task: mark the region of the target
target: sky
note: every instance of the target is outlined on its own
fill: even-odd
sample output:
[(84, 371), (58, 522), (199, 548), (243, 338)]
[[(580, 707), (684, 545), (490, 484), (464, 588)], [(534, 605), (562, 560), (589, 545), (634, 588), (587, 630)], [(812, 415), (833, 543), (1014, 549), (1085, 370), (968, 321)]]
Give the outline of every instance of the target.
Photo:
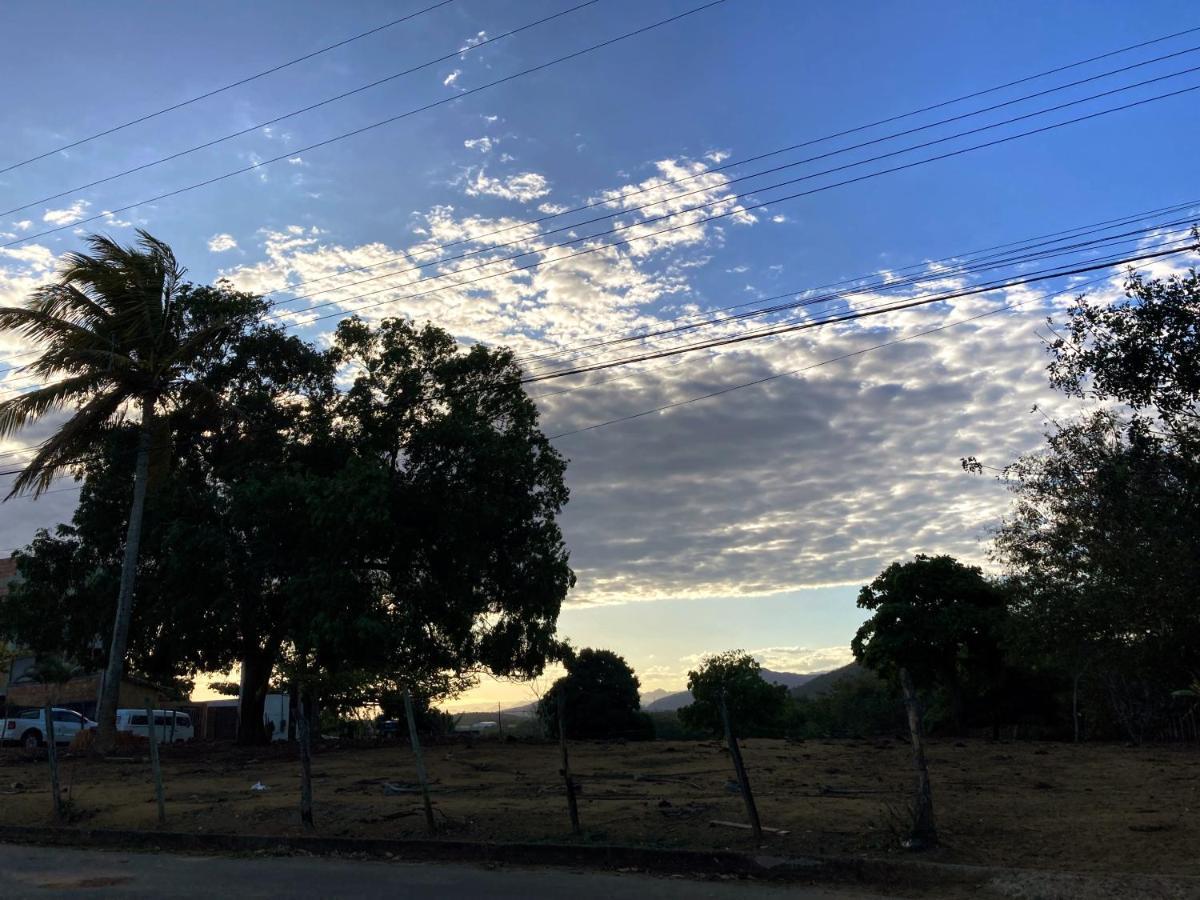
[[(578, 357), (567, 349), (709, 311), (840, 282), (916, 272), (932, 280), (914, 289), (866, 289), (827, 308), (843, 312), (901, 297), (971, 287), (979, 280), (940, 262), (970, 251), (1194, 199), (1198, 91), (844, 185), (839, 181), (1200, 83), (1196, 71), (962, 138), (952, 134), (1200, 65), (1200, 31), (828, 141), (819, 139), (1200, 25), (1191, 3), (807, 3), (729, 0), (575, 58), (520, 73), (704, 4), (621, 0), (455, 0), (310, 59), (67, 150), (62, 147), (432, 6), (437, 0), (343, 4), (214, 2), (202, 5), (128, 2), (64, 13), (33, 2), (4, 3), (0, 168), (47, 154), (0, 177), (0, 305), (19, 304), (92, 229), (129, 241), (138, 226), (169, 242), (196, 282), (225, 277), (244, 290), (271, 291), (286, 325), (319, 343), (348, 312), (435, 321), (464, 341), (507, 345), (541, 365), (613, 359), (611, 353)], [(976, 295), (884, 315), (535, 385), (545, 431), (568, 458), (571, 500), (561, 520), (579, 583), (565, 604), (559, 627), (574, 643), (622, 652), (648, 689), (679, 689), (702, 654), (741, 646), (774, 670), (812, 671), (842, 664), (861, 618), (856, 590), (888, 564), (925, 551), (987, 565), (987, 539), (1010, 499), (1003, 484), (961, 472), (963, 455), (998, 466), (1038, 447), (1049, 420), (1081, 411), (1046, 386), (1045, 319), (1062, 315), (1083, 276)], [(75, 496), (68, 484), (36, 501), (18, 498), (0, 506), (0, 548), (21, 547), (38, 529), (69, 519)], [(463, 706), (528, 701), (532, 686), (487, 682), (457, 702)], [(983, 108), (1170, 53), (1175, 57), (984, 113)], [(386, 77), (385, 83), (266, 126), (268, 121)], [(0, 366), (16, 365), (27, 345), (0, 335)], [(1119, 297), (1119, 274), (1086, 286), (1094, 300)], [(35, 443), (55, 423), (51, 419), (1, 445), (0, 450)], [(810, 146), (741, 166), (738, 161), (807, 141)], [(28, 388), (19, 371), (4, 371), (0, 391)], [(1134, 252), (1163, 236), (1151, 234), (1120, 247)], [(747, 326), (724, 322), (711, 333), (732, 336)], [(701, 400), (705, 395), (765, 378), (764, 383)], [(682, 337), (632, 346), (669, 349)], [(1187, 259), (1149, 264), (1160, 275)], [(671, 409), (581, 431), (666, 405)], [(789, 163), (777, 173), (731, 180)], [(902, 148), (948, 137), (923, 151)]]

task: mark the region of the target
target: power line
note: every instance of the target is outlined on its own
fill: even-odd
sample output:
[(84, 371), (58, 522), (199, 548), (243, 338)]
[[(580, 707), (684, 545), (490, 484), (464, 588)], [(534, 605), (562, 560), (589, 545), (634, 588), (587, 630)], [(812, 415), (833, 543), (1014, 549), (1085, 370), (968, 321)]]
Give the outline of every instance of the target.
[[(1020, 307), (1035, 301), (1044, 301), (1064, 294), (1076, 292), (1081, 288), (1106, 280), (1106, 275), (1050, 294), (1018, 301), (962, 319), (942, 324), (910, 335), (857, 350), (791, 370), (736, 384), (704, 394), (665, 404), (646, 410), (548, 436), (548, 440), (556, 440), (648, 416), (711, 399), (730, 393), (800, 373), (942, 331)], [(85, 484), (78, 484), (73, 486), (45, 491), (36, 496), (28, 496), (21, 499), (33, 499), (50, 494), (82, 490)], [(1153, 259), (1194, 249), (1190, 247), (1152, 255)], [(1133, 267), (1133, 271), (1144, 267)]]
[[(473, 44), (469, 44), (429, 61), (393, 74), (318, 102), (215, 139), (208, 141), (178, 152), (57, 193), (0, 212), (0, 217), (17, 213), (34, 206), (70, 195), (159, 165), (224, 142), (346, 98), (444, 61), (491, 44), (537, 26), (572, 13), (599, 2), (599, 0), (587, 0), (585, 2), (526, 24), (502, 34)], [(835, 151), (838, 154), (868, 146), (899, 137), (982, 114), (1042, 96), (1074, 87), (1189, 54), (1197, 52), (1200, 47), (1192, 47), (1104, 72), (1051, 88), (1006, 101), (936, 122)], [(815, 139), (786, 148), (757, 156), (751, 159), (757, 160), (816, 143), (823, 142), (874, 126), (868, 125), (843, 131), (833, 135)], [(609, 202), (605, 199), (578, 208), (544, 216), (530, 224), (544, 221)], [(1179, 35), (1171, 35), (1110, 52), (1107, 56), (1128, 52), (1128, 50), (1142, 47), (1149, 43), (1157, 43)], [(881, 121), (886, 122), (909, 117), (933, 108), (957, 102), (952, 100), (916, 111), (892, 117)], [(399, 256), (388, 260), (379, 261), (368, 266), (358, 267), (357, 271), (376, 267), (405, 257)], [(814, 161), (835, 154), (831, 153), (790, 164), (792, 166)], [(1095, 57), (1090, 60), (1065, 66), (1051, 71), (1059, 71), (1093, 61)], [(709, 169), (702, 175), (726, 169), (735, 164), (730, 164), (713, 169)], [(594, 219), (556, 230), (561, 231), (599, 220)], [(978, 92), (973, 96), (993, 92), (1001, 88), (997, 87)], [(642, 191), (638, 191), (622, 195), (622, 201)], [(459, 241), (433, 249), (443, 249), (463, 242)], [(1029, 77), (1021, 81), (1044, 77), (1043, 74)], [(403, 273), (414, 269), (405, 269), (388, 275)], [(691, 178), (677, 179), (673, 183), (691, 180)], [(621, 214), (619, 210), (602, 219)], [(293, 302), (301, 297), (294, 297), (284, 302)], [(473, 239), (477, 241), (488, 235), (480, 235)], [(755, 176), (744, 176), (743, 179), (734, 179), (733, 182)], [(526, 222), (521, 225), (508, 227), (526, 227)], [(336, 286), (327, 290), (339, 290)], [(779, 171), (779, 168), (766, 171)], [(624, 212), (632, 211), (625, 207)], [(443, 259), (436, 262), (448, 261)], [(510, 230), (506, 228), (499, 231)], [(485, 252), (481, 250), (474, 253)], [(451, 257), (455, 259), (463, 257)], [(319, 281), (324, 279), (313, 279)]]
[(1193, 242), (1184, 247), (1137, 255), (1069, 269), (1038, 273), (985, 286), (891, 304), (812, 321), (783, 325), (749, 334), (730, 336), (685, 346), (656, 351), (622, 359), (529, 376), (522, 380), (522, 385), (581, 374), (733, 344), (766, 337), (861, 319), (1012, 287), (1023, 286), (1057, 278), (1073, 276), (1129, 263), (1169, 256), (1195, 249), (1197, 245)]
[[(709, 168), (700, 173), (672, 180), (653, 186), (622, 193), (621, 199), (627, 199), (649, 191), (692, 181), (710, 174), (769, 158), (916, 116), (990, 94), (1101, 60), (1200, 31), (1200, 26), (1191, 28), (1120, 48), (984, 89), (829, 134)], [(549, 213), (529, 221), (508, 226), (465, 239), (437, 245), (434, 249), (443, 250), (576, 213), (610, 203), (610, 199), (599, 199), (559, 212)], [(292, 286), (265, 292), (264, 296), (309, 285), (355, 272), (369, 270), (405, 257), (398, 256), (389, 259), (300, 282)]]
[[(447, 286), (451, 288), (462, 288), (499, 275), (507, 275), (601, 251), (609, 250), (641, 240), (791, 200), (906, 170), (1041, 133), (1200, 90), (1199, 84), (1190, 87), (1158, 95), (1060, 122), (881, 170), (739, 208), (732, 211), (715, 214), (636, 237), (587, 248), (552, 259), (520, 266), (492, 275), (488, 275)], [(339, 310), (334, 313), (315, 317), (304, 324), (347, 315), (386, 303), (419, 298), (448, 288), (438, 288), (429, 291), (397, 297)], [(296, 315), (302, 315), (320, 307), (338, 304), (379, 294), (393, 292), (397, 288), (385, 288), (333, 302), (320, 304), (291, 312)], [(782, 183), (789, 184), (850, 167), (854, 164)], [(758, 189), (755, 193), (781, 186), (773, 185)], [(726, 203), (738, 195), (732, 195), (719, 201)], [(558, 245), (564, 246), (577, 240)]]
[(425, 105), (300, 148), (295, 148), (284, 154), (148, 198), (63, 225), (25, 236), (0, 244), (1, 249), (134, 209), (139, 206), (177, 196), (278, 162), (373, 130), (419, 113), (447, 104), (457, 102), (467, 97), (585, 55), (662, 27), (724, 3), (727, 0), (710, 0), (705, 4), (551, 60)]
[(134, 173), (140, 172), (214, 146), (358, 94), (408, 75), (477, 50), (538, 26), (560, 18), (600, 2), (600, 0), (585, 0), (585, 2), (526, 24), (496, 36), (463, 45), (439, 57), (293, 111), (177, 152), (87, 183), (0, 212), (0, 217), (14, 214), (29, 208), (107, 183)]
[(1036, 300), (1044, 300), (1078, 291), (1081, 287), (1103, 281), (1106, 276), (1081, 283), (1052, 294), (1019, 301), (969, 317), (930, 328), (917, 333), (847, 353), (791, 370), (736, 384), (704, 394), (665, 404), (646, 410), (548, 436), (552, 441), (637, 419), (722, 396), (743, 389), (756, 386), (871, 352), (971, 322), (1025, 305)]
[[(463, 288), (489, 279), (556, 263), (597, 252), (608, 250), (708, 222), (726, 218), (772, 205), (906, 170), (979, 150), (1001, 145), (1016, 140), (1134, 108), (1200, 90), (1200, 84), (1149, 97), (998, 138), (988, 141), (856, 176), (839, 181), (726, 211), (633, 237), (585, 248), (548, 260), (539, 260), (509, 269), (426, 291), (375, 301), (355, 307), (339, 309), (335, 312), (313, 318), (300, 324), (309, 324), (335, 317), (341, 317), (386, 303), (416, 299), (452, 288)], [(1115, 89), (1029, 113), (1000, 122), (882, 154), (870, 158), (802, 176), (757, 189), (754, 193), (770, 190), (853, 168), (858, 166), (990, 129), (1085, 102), (1145, 84), (1152, 83), (1200, 69), (1194, 67), (1179, 73), (1173, 73), (1133, 85)], [(562, 242), (556, 246), (561, 247), (635, 227), (641, 227), (649, 222), (658, 221), (701, 209), (719, 203), (728, 203), (735, 199), (741, 199), (744, 195), (729, 195), (716, 201), (645, 220), (632, 226), (624, 226), (585, 237)], [(352, 297), (313, 305), (290, 313), (302, 315), (317, 309), (385, 293), (391, 293), (397, 289), (388, 287), (368, 292)], [(529, 251), (510, 257), (493, 260), (485, 265), (491, 265), (554, 248), (549, 247), (536, 251)], [(438, 280), (449, 275), (439, 275), (425, 280)], [(483, 268), (478, 264), (474, 269)]]
[[(987, 271), (1023, 266), (1038, 260), (1078, 253), (1082, 250), (1096, 250), (1108, 245), (1129, 243), (1145, 237), (1150, 231), (1157, 231), (1160, 237), (1169, 234), (1188, 234), (1195, 220), (1190, 217), (1074, 245), (1022, 254), (997, 261), (982, 260), (977, 263), (936, 270), (901, 279), (880, 278), (874, 283), (860, 284), (851, 289), (800, 297), (803, 292), (794, 290), (759, 299), (755, 302), (773, 304), (732, 315), (705, 319), (688, 324), (666, 327), (643, 334), (601, 342), (601, 348), (588, 353), (586, 349), (564, 348), (558, 353), (552, 351), (539, 355), (544, 359), (553, 357), (555, 361), (561, 361), (565, 353), (576, 359), (599, 355), (616, 345), (666, 337), (704, 328), (734, 324), (750, 319), (841, 300), (866, 293), (889, 292), (915, 286), (925, 282), (940, 281), (951, 277), (974, 276)], [(1173, 232), (1162, 231), (1180, 225), (1190, 226)], [(797, 298), (784, 303), (773, 303), (782, 298)], [(528, 357), (524, 359), (528, 372)]]
[(408, 21), (452, 3), (455, 0), (442, 0), (432, 5), (304, 55), (174, 104), (67, 144), (52, 149), (0, 169), (0, 175), (61, 152), (81, 146), (92, 141), (115, 133), (259, 79)]
[[(1014, 123), (1169, 79), (1199, 72), (1200, 65), (1174, 73), (1124, 86), (941, 138), (860, 160), (850, 164), (740, 193), (728, 195), (694, 206), (651, 217), (638, 222), (551, 245), (546, 248), (527, 250), (498, 259), (493, 259), (454, 273), (459, 274), (557, 247), (567, 246), (597, 237), (641, 227), (651, 223), (746, 197), (751, 194), (830, 174)], [(935, 122), (887, 135), (864, 142), (725, 180), (720, 188), (844, 154), (911, 134), (928, 130), (1125, 71), (1108, 72)], [(508, 247), (527, 245), (532, 236), (518, 239), (446, 257), (442, 257), (402, 269), (292, 297), (276, 305), (288, 304), (356, 286), (474, 257)], [(691, 196), (710, 193), (715, 189), (707, 186), (631, 207), (625, 206), (608, 213), (542, 232), (534, 237), (542, 238), (563, 232), (571, 232), (580, 227), (660, 206)], [(305, 312), (338, 302), (306, 306)], [(1180, 53), (1192, 53), (1200, 50), (1196, 46)]]
[[(744, 159), (709, 168), (703, 172), (655, 185), (623, 193), (620, 199), (624, 201), (646, 192), (688, 182), (705, 176), (809, 146), (914, 116), (988, 94), (1099, 60), (1126, 53), (1139, 48), (1165, 41), (1200, 30), (1200, 26), (1127, 46), (1079, 61), (1060, 66), (1019, 79), (903, 113), (818, 138), (811, 139)], [(1075, 86), (1082, 83), (1122, 72), (1137, 67), (1194, 51), (1195, 47), (1145, 62), (1102, 73), (1092, 77), (1032, 94), (970, 113), (942, 120), (923, 127), (900, 132), (889, 137), (895, 137), (954, 121), (1056, 91)], [(548, 214), (525, 223), (518, 223), (468, 238), (433, 246), (428, 252), (443, 251), (452, 247), (479, 241), (518, 228), (523, 228), (606, 204), (612, 200), (603, 198), (569, 210)], [(402, 255), (374, 263), (302, 282), (287, 289), (292, 290), (303, 285), (316, 283), (355, 272), (368, 270), (406, 257)], [(385, 274), (378, 277), (389, 277), (435, 264), (443, 264), (449, 261), (496, 250), (496, 246), (449, 258), (445, 258), (420, 266)], [(699, 192), (692, 192), (632, 208), (626, 207), (611, 215), (635, 211)], [(790, 167), (784, 166), (770, 169), (725, 182), (726, 185)], [(880, 142), (875, 140), (836, 151), (845, 152)], [(290, 303), (325, 291), (295, 296), (283, 302)], [(567, 226), (573, 228), (613, 216), (606, 216)], [(20, 358), (35, 355), (37, 351), (28, 351), (9, 358)], [(832, 153), (791, 164), (792, 166), (822, 158)], [(328, 290), (339, 290), (365, 281), (335, 287)], [(266, 291), (262, 296), (267, 296), (285, 289)], [(11, 370), (14, 366), (0, 368), (0, 373)], [(550, 232), (544, 232), (542, 236), (564, 230), (560, 228)], [(509, 246), (521, 242), (515, 241), (497, 246)]]
[[(1085, 242), (1056, 247), (1031, 254), (1027, 249), (1041, 247), (1054, 242), (1045, 239), (1058, 237), (1064, 240), (1075, 240), (1087, 234), (1107, 230), (1117, 224), (1124, 224), (1184, 209), (1190, 204), (1177, 204), (1144, 213), (1119, 217), (1064, 230), (945, 257), (943, 261), (983, 254), (977, 263), (943, 268), (905, 279), (887, 278), (876, 284), (864, 285), (863, 281), (873, 276), (860, 276), (837, 284), (856, 284), (853, 290), (824, 295), (808, 296), (796, 301), (754, 310), (744, 316), (761, 315), (851, 296), (867, 289), (891, 291), (929, 281), (955, 276), (973, 275), (996, 268), (1025, 265), (1037, 258), (1076, 252), (1114, 242), (1125, 242), (1155, 231), (1161, 232), (1164, 228), (1190, 221), (1185, 219), (1151, 225), (1133, 231)], [(786, 297), (796, 297), (825, 289), (827, 286), (789, 291), (769, 298), (760, 298), (751, 302), (760, 304)], [(577, 387), (534, 395), (534, 400), (598, 386), (607, 382), (602, 380)], [(0, 451), (0, 456), (9, 456), (42, 449), (44, 443)], [(613, 343), (628, 339), (637, 340), (658, 336), (673, 329), (662, 330), (598, 343)], [(997, 260), (994, 249), (1020, 247), (1006, 258)], [(554, 352), (560, 354), (597, 346), (594, 342), (575, 348), (560, 348)], [(735, 321), (739, 316), (698, 323), (722, 325)], [(926, 268), (942, 261), (935, 260), (922, 264)], [(522, 357), (518, 356), (513, 359), (520, 364)], [(750, 304), (736, 304), (728, 309)]]

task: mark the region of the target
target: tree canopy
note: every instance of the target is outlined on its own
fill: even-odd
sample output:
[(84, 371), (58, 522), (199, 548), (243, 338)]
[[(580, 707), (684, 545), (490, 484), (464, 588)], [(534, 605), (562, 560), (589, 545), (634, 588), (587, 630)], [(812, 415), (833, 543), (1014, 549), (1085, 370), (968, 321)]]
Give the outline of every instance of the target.
[(654, 738), (653, 723), (640, 713), (639, 680), (624, 658), (609, 650), (586, 648), (566, 654), (565, 665), (567, 674), (555, 682), (538, 703), (537, 714), (547, 734), (558, 734), (558, 703), (565, 702), (564, 721), (567, 738), (575, 739), (599, 739), (612, 738), (635, 739)]
[[(331, 348), (322, 351), (265, 324), (247, 329), (232, 343), (199, 359), (197, 379), (209, 401), (168, 414), (173, 449), (148, 501), (145, 546), (138, 572), (140, 601), (130, 646), (134, 669), (152, 677), (186, 679), (200, 672), (242, 667), (244, 739), (261, 740), (261, 704), (279, 667), (340, 698), (408, 688), (426, 702), (435, 694), (459, 690), (483, 670), (502, 675), (537, 675), (557, 645), (555, 620), (573, 579), (556, 516), (566, 502), (565, 462), (544, 437), (510, 352), (477, 347), (464, 351), (442, 330), (388, 319), (376, 326), (352, 319), (341, 325)], [(126, 511), (118, 500), (131, 472), (131, 428), (112, 428), (105, 453), (83, 466), (84, 490), (71, 523), (38, 536), (19, 560), (24, 580), (0, 606), (0, 628), (32, 646), (62, 645), (85, 658), (112, 616), (93, 600), (118, 579), (120, 532)], [(31, 618), (27, 601), (37, 597), (42, 613)]]
[(730, 650), (705, 657), (698, 668), (688, 672), (688, 687), (694, 702), (679, 709), (679, 719), (687, 727), (715, 735), (722, 735), (724, 728), (720, 708), (722, 697), (726, 703), (735, 733), (739, 737), (780, 737), (786, 727), (791, 707), (790, 697), (786, 686), (768, 683), (762, 676), (762, 667), (753, 656), (741, 650)]

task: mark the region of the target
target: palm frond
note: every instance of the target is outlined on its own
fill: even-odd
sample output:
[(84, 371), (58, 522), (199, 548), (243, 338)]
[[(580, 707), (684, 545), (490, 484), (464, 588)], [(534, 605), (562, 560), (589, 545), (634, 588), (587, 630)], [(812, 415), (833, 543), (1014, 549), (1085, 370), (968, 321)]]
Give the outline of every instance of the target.
[(60, 408), (70, 402), (83, 400), (91, 395), (101, 386), (103, 379), (95, 373), (85, 373), (21, 394), (0, 404), (0, 438), (10, 436), (30, 422), (35, 420), (49, 411)]
[(28, 307), (51, 316), (64, 318), (94, 330), (106, 326), (111, 320), (110, 313), (106, 310), (75, 283), (64, 281), (43, 286), (35, 290), (30, 299)]
[(49, 343), (54, 340), (76, 340), (89, 343), (97, 339), (97, 334), (89, 329), (68, 320), (28, 307), (2, 307), (0, 311), (0, 331), (15, 331), (38, 343)]
[(24, 493), (32, 488), (35, 497), (40, 494), (64, 471), (76, 465), (95, 449), (95, 437), (104, 427), (115, 419), (129, 396), (119, 389), (93, 395), (70, 419), (45, 441), (36, 455), (17, 477), (5, 499)]

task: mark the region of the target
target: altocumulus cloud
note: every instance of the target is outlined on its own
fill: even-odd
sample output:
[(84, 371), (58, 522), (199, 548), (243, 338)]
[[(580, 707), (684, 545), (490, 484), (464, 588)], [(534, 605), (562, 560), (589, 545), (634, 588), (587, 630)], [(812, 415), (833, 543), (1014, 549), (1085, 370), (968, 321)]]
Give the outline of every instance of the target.
[(225, 252), (237, 248), (237, 242), (233, 236), (227, 233), (219, 233), (212, 236), (207, 243), (208, 248), (211, 252), (218, 253)]
[[(1036, 402), (1048, 416), (1071, 416), (1078, 408), (1047, 389), (1039, 326), (1067, 297), (1050, 301), (1026, 287), (582, 377), (534, 385), (546, 432), (553, 435), (693, 398), (742, 382), (785, 373), (901, 338), (913, 339), (721, 397), (555, 440), (571, 461), (567, 476), (573, 493), (562, 522), (580, 581), (571, 603), (616, 603), (672, 597), (761, 595), (821, 585), (862, 584), (889, 562), (920, 552), (945, 552), (982, 563), (982, 539), (1007, 508), (1008, 494), (995, 480), (962, 474), (957, 459), (973, 453), (999, 465), (1040, 444), (1045, 420), (1028, 412)], [(369, 319), (398, 315), (437, 322), (464, 340), (509, 345), (519, 354), (549, 354), (548, 362), (566, 362), (565, 348), (602, 337), (661, 325), (674, 315), (711, 306), (692, 281), (735, 230), (756, 228), (757, 219), (741, 208), (725, 178), (695, 159), (659, 160), (650, 178), (594, 195), (638, 236), (664, 227), (646, 219), (706, 202), (731, 215), (718, 224), (685, 213), (682, 228), (616, 249), (585, 239), (569, 249), (598, 251), (569, 259), (544, 245), (523, 207), (501, 216), (441, 205), (414, 214), (410, 238), (345, 246), (312, 225), (263, 230), (260, 256), (222, 272), (246, 290), (274, 290), (368, 265), (374, 268), (315, 286), (333, 289), (292, 306), (291, 321), (302, 326), (313, 320), (305, 305), (329, 303), (315, 314), (356, 310)], [(535, 172), (491, 180), (481, 171), (463, 185), (468, 197), (482, 194), (557, 209), (548, 178)], [(809, 670), (844, 661), (826, 648), (778, 647), (755, 650), (772, 669)], [(10, 258), (0, 293), (33, 283), (54, 261), (47, 250), (24, 259)], [(912, 337), (920, 331), (1028, 299), (1029, 305), (936, 334)], [(546, 265), (522, 271), (513, 260), (479, 272), (480, 262), (522, 251)], [(849, 300), (851, 309), (873, 305), (886, 298), (866, 293)], [(450, 260), (438, 245), (461, 241), (448, 255), (478, 250), (478, 257)], [(327, 339), (333, 319), (301, 332), (314, 339)], [(686, 187), (668, 188), (668, 180), (697, 175)], [(944, 288), (963, 281), (932, 270)], [(731, 322), (708, 333), (733, 334), (740, 326)], [(699, 190), (685, 201), (672, 199), (676, 190)], [(390, 273), (400, 274), (364, 284), (350, 283)], [(654, 342), (664, 349), (687, 335)], [(1095, 295), (1116, 296), (1115, 283)]]
[[(568, 458), (572, 499), (562, 520), (579, 580), (573, 603), (616, 603), (672, 597), (762, 595), (808, 587), (864, 583), (889, 562), (920, 552), (946, 552), (984, 563), (982, 540), (1007, 508), (1008, 494), (996, 481), (962, 474), (958, 458), (975, 453), (1001, 464), (1038, 445), (1046, 422), (1028, 411), (1036, 402), (1049, 416), (1069, 416), (1077, 409), (1045, 386), (1045, 351), (1037, 327), (1066, 297), (1050, 302), (1027, 287), (613, 371), (533, 386), (548, 435), (566, 432), (849, 354), (902, 337), (914, 339), (732, 394), (556, 440)], [(643, 220), (704, 202), (730, 214), (721, 227), (686, 213), (673, 233), (568, 259), (545, 247), (526, 218), (482, 216), (443, 206), (417, 214), (410, 243), (340, 246), (300, 227), (264, 233), (266, 259), (225, 273), (246, 289), (269, 289), (366, 265), (377, 266), (329, 285), (400, 271), (397, 277), (332, 290), (316, 299), (367, 316), (399, 315), (436, 321), (464, 340), (507, 344), (519, 354), (551, 354), (593, 339), (661, 325), (673, 315), (699, 308), (691, 280), (733, 228), (754, 228), (756, 218), (742, 210), (723, 176), (694, 160), (659, 160), (651, 178), (595, 195), (637, 234), (663, 227)], [(839, 665), (845, 658), (819, 648), (764, 648), (767, 665), (791, 670)], [(912, 338), (919, 331), (1029, 299), (1020, 310), (960, 325), (951, 332)], [(480, 273), (480, 261), (521, 251), (550, 265), (521, 272), (512, 261)], [(439, 244), (460, 241), (481, 256), (439, 263)], [(690, 175), (701, 192), (679, 202), (665, 182)], [(964, 282), (933, 269), (925, 291), (961, 286)], [(846, 304), (857, 309), (906, 296), (863, 293)], [(549, 181), (539, 176), (529, 182), (539, 197), (550, 195)], [(741, 326), (729, 323), (710, 332), (732, 334)], [(570, 250), (602, 246), (585, 239)], [(1097, 293), (1116, 296), (1115, 283)]]

